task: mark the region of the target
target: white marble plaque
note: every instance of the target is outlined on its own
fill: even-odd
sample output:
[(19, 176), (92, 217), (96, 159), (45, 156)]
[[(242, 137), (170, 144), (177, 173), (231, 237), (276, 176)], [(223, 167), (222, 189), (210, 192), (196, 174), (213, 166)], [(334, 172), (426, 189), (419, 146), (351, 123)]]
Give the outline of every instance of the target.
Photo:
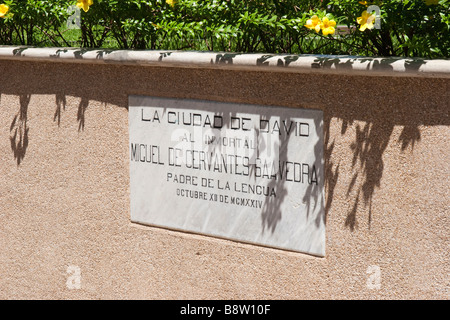
[(172, 99), (142, 96), (129, 96), (130, 182), (131, 220), (138, 223), (197, 233), (266, 246), (324, 256), (325, 252), (324, 166), (323, 145), (323, 112), (319, 110), (286, 108), (282, 107), (227, 103), (199, 100)]

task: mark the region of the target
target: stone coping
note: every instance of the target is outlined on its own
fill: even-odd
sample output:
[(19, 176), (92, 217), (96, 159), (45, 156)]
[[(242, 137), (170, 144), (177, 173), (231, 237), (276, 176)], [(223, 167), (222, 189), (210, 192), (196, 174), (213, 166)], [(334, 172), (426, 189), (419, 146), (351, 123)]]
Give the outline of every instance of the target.
[(40, 59), (55, 61), (100, 63), (142, 64), (184, 67), (194, 67), (241, 68), (259, 70), (263, 68), (278, 72), (283, 71), (314, 72), (398, 76), (416, 76), (442, 78), (450, 78), (450, 59), (434, 59), (387, 57), (371, 57), (336, 55), (311, 55), (289, 54), (242, 53), (194, 51), (160, 50), (121, 50), (74, 48), (39, 48), (24, 46), (0, 46), (0, 59), (12, 59), (33, 60)]

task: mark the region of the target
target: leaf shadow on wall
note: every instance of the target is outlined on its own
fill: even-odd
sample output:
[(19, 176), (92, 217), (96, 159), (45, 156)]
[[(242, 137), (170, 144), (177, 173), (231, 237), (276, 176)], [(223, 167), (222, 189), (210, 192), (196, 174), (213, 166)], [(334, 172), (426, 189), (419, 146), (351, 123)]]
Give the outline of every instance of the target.
[[(331, 122), (337, 119), (342, 121), (341, 136), (349, 135), (347, 130), (350, 126), (357, 134), (348, 147), (352, 153), (352, 169), (350, 182), (347, 188), (346, 196), (349, 201), (349, 210), (343, 225), (353, 232), (357, 225), (357, 213), (364, 207), (368, 212), (368, 225), (370, 229), (373, 218), (373, 198), (377, 189), (382, 188), (382, 180), (385, 169), (384, 155), (390, 143), (396, 127), (401, 127), (401, 133), (397, 141), (401, 152), (414, 151), (415, 145), (421, 141), (421, 126), (449, 125), (449, 99), (436, 98), (448, 95), (449, 81), (442, 78), (427, 78), (425, 82), (422, 78), (408, 77), (408, 72), (417, 73), (427, 61), (419, 58), (409, 59), (392, 57), (384, 58), (341, 56), (322, 56), (310, 55), (315, 58), (310, 67), (314, 69), (330, 70), (330, 73), (316, 74), (315, 82), (300, 80), (302, 92), (318, 92), (317, 83), (327, 83), (327, 90), (320, 90), (320, 95), (309, 103), (299, 97), (300, 105), (313, 106), (324, 110), (324, 166), (326, 198), (325, 203), (325, 220), (332, 207), (335, 190), (348, 173), (342, 171), (343, 164), (333, 156), (339, 143), (337, 137), (331, 135)], [(350, 72), (354, 69), (355, 63), (364, 63), (375, 72), (394, 75), (394, 64), (405, 69), (405, 73), (398, 77), (384, 76), (374, 82), (372, 77), (360, 74), (336, 75), (334, 71)], [(278, 221), (282, 218), (276, 208), (279, 204), (274, 203), (264, 212), (263, 221), (273, 231)], [(276, 55), (277, 67), (285, 68), (299, 59), (297, 55)], [(276, 56), (271, 54), (262, 54), (256, 61), (256, 65), (264, 67), (269, 65), (269, 60)], [(284, 91), (287, 96), (292, 94), (290, 88), (274, 85), (268, 91)], [(272, 74), (273, 79), (272, 84), (282, 84), (281, 75)], [(234, 55), (226, 58), (226, 64), (233, 64)], [(312, 200), (308, 191), (302, 201), (306, 202)], [(221, 55), (215, 63), (224, 63)], [(277, 189), (283, 190), (283, 185), (276, 184)], [(341, 83), (347, 83), (346, 89), (342, 88)], [(344, 100), (342, 94), (343, 90), (347, 93)], [(268, 96), (264, 103), (271, 103)]]
[[(356, 127), (356, 139), (350, 146), (353, 153), (352, 168), (356, 166), (359, 159), (360, 167), (353, 176), (350, 184), (347, 190), (347, 197), (349, 197), (356, 183), (359, 174), (364, 175), (364, 180), (358, 191), (354, 205), (347, 217), (345, 223), (353, 231), (356, 224), (356, 214), (357, 208), (361, 196), (365, 206), (369, 206), (369, 227), (372, 220), (372, 199), (376, 188), (380, 188), (384, 167), (383, 154), (387, 147), (392, 133), (394, 129), (395, 124), (376, 119), (371, 123), (366, 123), (362, 129), (358, 124)], [(409, 137), (404, 138), (409, 139)]]
[(27, 125), (28, 110), (31, 94), (22, 94), (19, 96), (20, 106), (19, 111), (14, 117), (11, 123), (10, 128), (10, 142), (14, 157), (17, 161), (17, 165), (20, 165), (25, 156), (28, 147), (29, 139), (28, 140), (29, 129)]
[[(59, 126), (69, 96), (80, 98), (77, 111), (78, 131), (85, 130), (87, 121), (86, 116), (90, 101), (97, 101), (128, 108), (128, 94), (143, 94), (185, 98), (218, 100), (226, 102), (246, 101), (248, 94), (254, 91), (259, 94), (251, 103), (269, 105), (281, 105), (299, 107), (316, 107), (324, 111), (323, 133), (324, 137), (325, 213), (324, 220), (333, 208), (333, 202), (336, 190), (344, 188), (349, 202), (349, 210), (343, 224), (351, 231), (356, 230), (358, 219), (357, 215), (362, 205), (369, 210), (369, 226), (373, 219), (372, 204), (374, 194), (381, 185), (385, 168), (384, 155), (396, 127), (402, 127), (397, 141), (400, 151), (406, 152), (422, 141), (421, 126), (449, 125), (448, 102), (439, 98), (448, 94), (448, 80), (439, 78), (415, 78), (379, 77), (373, 82), (371, 76), (347, 76), (328, 74), (315, 74), (315, 81), (309, 81), (310, 74), (288, 75), (282, 72), (274, 73), (263, 71), (236, 74), (226, 70), (201, 69), (193, 71), (196, 78), (190, 84), (189, 90), (175, 90), (157, 77), (177, 80), (176, 85), (192, 79), (175, 68), (156, 67), (144, 68), (138, 65), (100, 64), (84, 68), (77, 64), (68, 64), (53, 62), (39, 64), (23, 61), (11, 64), (2, 63), (2, 77), (1, 94), (16, 94), (20, 100), (20, 109), (11, 121), (10, 130), (11, 150), (19, 166), (24, 159), (29, 144), (30, 132), (27, 115), (31, 94), (55, 94), (55, 109), (53, 119)], [(340, 134), (343, 138), (353, 129), (356, 137), (348, 146), (353, 169), (347, 186), (341, 186), (348, 173), (343, 171), (344, 164), (334, 154), (341, 153), (342, 143), (332, 129), (336, 120), (342, 121)], [(274, 231), (282, 217), (278, 202), (267, 202), (261, 216), (264, 229)], [(318, 63), (320, 68), (352, 69), (352, 64), (347, 61), (344, 66), (339, 66), (339, 60), (322, 59)], [(234, 55), (220, 55), (214, 63), (233, 64)], [(327, 83), (327, 88), (312, 98), (302, 92), (317, 92), (317, 83)], [(275, 186), (282, 202), (285, 198), (287, 189), (278, 181)], [(271, 81), (252, 83), (253, 75), (271, 77)], [(389, 70), (390, 63), (381, 61), (376, 64), (378, 69)], [(301, 84), (301, 90), (292, 90), (292, 86), (286, 85), (289, 80)], [(129, 87), (130, 73), (134, 79), (152, 79), (152, 81), (133, 81), (133, 88)], [(271, 55), (262, 55), (257, 64), (263, 66)], [(295, 59), (287, 56), (284, 63), (278, 65), (285, 67)], [(215, 82), (211, 83), (211, 72), (218, 75)], [(404, 67), (417, 69), (419, 64), (412, 64)], [(111, 80), (110, 74), (121, 75)]]
[[(358, 224), (358, 212), (362, 211), (361, 204), (368, 213), (368, 228), (370, 228), (373, 218), (373, 198), (377, 189), (382, 188), (382, 180), (385, 169), (385, 153), (389, 145), (393, 146), (392, 136), (396, 127), (402, 127), (401, 132), (396, 142), (399, 146), (400, 152), (414, 151), (415, 145), (421, 141), (421, 126), (449, 125), (449, 100), (441, 97), (448, 96), (449, 80), (440, 78), (428, 78), (424, 80), (419, 77), (380, 77), (375, 82), (371, 76), (340, 76), (334, 84), (332, 72), (327, 79), (330, 85), (324, 93), (323, 106), (330, 105), (324, 115), (326, 190), (326, 211), (328, 215), (332, 207), (336, 185), (349, 174), (343, 174), (341, 161), (332, 155), (339, 142), (339, 136), (331, 134), (331, 122), (341, 121), (341, 138), (353, 134), (347, 129), (351, 128), (355, 133), (354, 141), (348, 146), (352, 154), (351, 169), (351, 178), (345, 195), (349, 202), (349, 210), (343, 225), (353, 232)], [(408, 72), (417, 72), (427, 61), (423, 59), (383, 58), (362, 58), (346, 56), (342, 62), (340, 58), (323, 56), (315, 59), (311, 66), (313, 68), (351, 71), (356, 63), (364, 62), (369, 64), (375, 72), (393, 73), (393, 64), (403, 64), (406, 76)], [(343, 89), (346, 93), (344, 101), (341, 93)], [(342, 89), (342, 84), (347, 84), (346, 88)]]
[[(354, 111), (348, 107), (343, 107), (338, 114), (328, 114), (325, 124), (325, 142), (326, 192), (327, 196), (326, 203), (326, 212), (329, 213), (332, 207), (335, 187), (339, 184), (341, 180), (349, 178), (348, 186), (341, 186), (346, 188), (345, 198), (349, 201), (349, 208), (343, 225), (353, 232), (358, 227), (358, 214), (364, 211), (368, 214), (367, 223), (369, 230), (373, 221), (373, 199), (377, 190), (383, 187), (383, 177), (385, 173), (385, 153), (388, 148), (393, 149), (396, 143), (400, 153), (413, 152), (415, 147), (422, 139), (420, 127), (426, 125), (449, 125), (448, 113), (445, 109), (445, 102), (440, 105), (438, 101), (431, 103), (425, 108), (419, 104), (412, 104), (408, 112), (397, 110), (392, 105), (388, 98), (379, 97), (375, 107), (379, 106), (379, 110), (374, 112), (372, 108), (363, 109), (369, 102), (363, 101), (359, 107), (358, 116), (354, 117)], [(351, 171), (347, 171), (341, 179), (343, 165), (340, 159), (333, 157), (333, 153), (341, 138), (337, 135), (331, 136), (331, 123), (341, 120), (341, 137), (354, 135), (353, 141), (347, 146), (351, 154)], [(393, 139), (394, 132), (399, 126), (401, 131), (397, 139)], [(384, 92), (380, 89), (380, 95)]]

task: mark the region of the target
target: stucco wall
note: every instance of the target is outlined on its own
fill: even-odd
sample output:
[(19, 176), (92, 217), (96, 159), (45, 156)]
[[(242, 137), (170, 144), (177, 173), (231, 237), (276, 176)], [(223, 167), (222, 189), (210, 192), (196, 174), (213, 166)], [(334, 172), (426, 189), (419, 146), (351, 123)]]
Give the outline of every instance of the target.
[[(428, 77), (284, 71), (254, 68), (250, 69), (109, 63), (82, 63), (1, 58), (0, 66), (0, 299), (366, 299), (449, 299), (449, 123), (450, 79), (445, 77)], [(326, 200), (326, 254), (324, 258), (204, 236), (133, 224), (129, 214), (128, 96), (132, 94), (321, 109), (324, 113)], [(79, 287), (70, 282), (75, 269), (82, 273)]]

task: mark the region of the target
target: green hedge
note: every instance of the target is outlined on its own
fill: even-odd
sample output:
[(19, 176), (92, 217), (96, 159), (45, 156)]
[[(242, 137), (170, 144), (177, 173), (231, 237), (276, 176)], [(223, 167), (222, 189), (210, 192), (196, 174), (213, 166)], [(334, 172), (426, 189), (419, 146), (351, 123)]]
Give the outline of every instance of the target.
[[(318, 54), (348, 54), (352, 55), (445, 58), (450, 57), (450, 0), (382, 1), (362, 1), (348, 0), (344, 1), (244, 0), (153, 0), (149, 1), (137, 0), (50, 0), (0, 0), (0, 45), (18, 45), (126, 49), (162, 49), (281, 53)], [(68, 9), (76, 4), (80, 21), (75, 20), (77, 13)], [(77, 22), (75, 29), (68, 28), (67, 20)], [(376, 11), (364, 12), (374, 4)]]

